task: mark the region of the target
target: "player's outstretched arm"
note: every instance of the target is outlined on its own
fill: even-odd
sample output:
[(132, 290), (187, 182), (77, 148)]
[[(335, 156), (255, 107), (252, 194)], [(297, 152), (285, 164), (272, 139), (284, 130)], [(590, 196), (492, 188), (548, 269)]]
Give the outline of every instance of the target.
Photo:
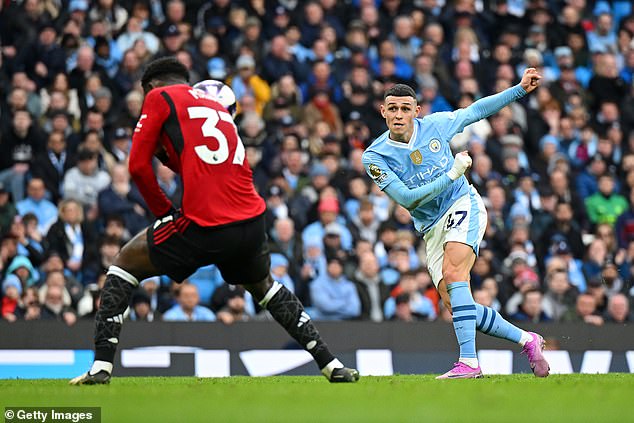
[(397, 179), (393, 180), (384, 190), (388, 195), (392, 199), (407, 209), (411, 210), (430, 201), (435, 198), (456, 180), (462, 176), (471, 165), (472, 160), (466, 151), (456, 154), (453, 167), (446, 173), (437, 178), (432, 182), (423, 186), (412, 189), (408, 188), (401, 180)]
[(520, 83), (501, 92), (490, 96), (485, 97), (475, 102), (467, 108), (458, 110), (454, 112), (458, 118), (459, 128), (456, 128), (458, 133), (470, 124), (478, 121), (496, 113), (511, 103), (523, 97), (534, 90), (538, 87), (541, 76), (535, 68), (527, 68)]

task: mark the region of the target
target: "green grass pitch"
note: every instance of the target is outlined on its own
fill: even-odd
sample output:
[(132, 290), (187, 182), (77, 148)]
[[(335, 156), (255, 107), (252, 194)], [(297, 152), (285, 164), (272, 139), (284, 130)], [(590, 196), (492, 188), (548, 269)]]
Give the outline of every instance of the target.
[(8, 406), (101, 406), (102, 422), (383, 422), (595, 422), (619, 422), (634, 421), (634, 374), (612, 374), (602, 375), (553, 375), (543, 380), (529, 375), (491, 376), (477, 380), (436, 381), (432, 375), (399, 375), (387, 377), (364, 377), (356, 384), (329, 384), (323, 377), (237, 377), (214, 379), (185, 377), (159, 378), (114, 378), (109, 386), (68, 386), (65, 380), (0, 380), (0, 405)]

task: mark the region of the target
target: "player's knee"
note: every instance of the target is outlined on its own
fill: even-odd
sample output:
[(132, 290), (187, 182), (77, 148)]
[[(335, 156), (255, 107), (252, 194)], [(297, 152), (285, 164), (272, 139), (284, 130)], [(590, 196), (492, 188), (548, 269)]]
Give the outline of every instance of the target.
[(252, 294), (254, 298), (258, 301), (262, 300), (266, 295), (266, 294), (272, 285), (272, 280), (270, 276), (257, 283), (244, 285), (245, 289), (246, 289)]

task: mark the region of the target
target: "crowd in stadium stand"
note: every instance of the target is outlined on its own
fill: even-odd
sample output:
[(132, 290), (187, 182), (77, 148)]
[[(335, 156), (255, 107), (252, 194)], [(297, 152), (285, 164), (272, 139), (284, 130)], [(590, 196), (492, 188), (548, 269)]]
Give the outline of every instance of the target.
[[(551, 0), (241, 0), (0, 0), (0, 251), (2, 318), (7, 321), (56, 319), (69, 324), (94, 316), (106, 270), (125, 241), (154, 221), (126, 168), (132, 135), (144, 99), (138, 79), (151, 59), (173, 54), (190, 69), (190, 81), (221, 79), (233, 88), (238, 100), (237, 123), (258, 190), (266, 200), (273, 276), (299, 296), (315, 320), (452, 320), (440, 301), (426, 269), (422, 238), (416, 235), (408, 211), (395, 205), (366, 175), (360, 160), (363, 150), (386, 128), (378, 110), (385, 90), (397, 82), (414, 86), (424, 114), (455, 109), (517, 84), (525, 68), (535, 66), (544, 77), (536, 93), (469, 127), (451, 141), (454, 151), (469, 150), (474, 164), (467, 176), (485, 200), (490, 221), (470, 278), (475, 300), (519, 322), (583, 322), (594, 325), (632, 321), (634, 260), (634, 12), (630, 0)], [(129, 320), (242, 321), (266, 318), (242, 287), (227, 286), (214, 265), (200, 269), (181, 286), (162, 276), (144, 280), (131, 301)], [(177, 176), (156, 161), (156, 173), (161, 187), (176, 205), (183, 190)]]

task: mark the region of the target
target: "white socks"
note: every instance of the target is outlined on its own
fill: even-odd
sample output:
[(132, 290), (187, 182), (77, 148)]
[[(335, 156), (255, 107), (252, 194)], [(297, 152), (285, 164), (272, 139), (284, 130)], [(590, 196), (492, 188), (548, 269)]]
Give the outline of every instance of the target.
[(112, 374), (113, 364), (105, 361), (95, 360), (89, 372), (90, 375), (94, 375), (100, 371), (105, 371), (109, 374)]
[(520, 341), (518, 342), (522, 347), (528, 342), (532, 341), (533, 338), (532, 337), (527, 331), (522, 330)]
[(345, 367), (344, 366), (339, 360), (335, 358), (322, 369), (321, 370), (322, 374), (328, 379), (330, 380), (331, 375), (334, 369), (341, 368)]
[(459, 362), (463, 363), (474, 369), (478, 367), (479, 365), (478, 359), (476, 358), (461, 358), (463, 357), (459, 358)]

